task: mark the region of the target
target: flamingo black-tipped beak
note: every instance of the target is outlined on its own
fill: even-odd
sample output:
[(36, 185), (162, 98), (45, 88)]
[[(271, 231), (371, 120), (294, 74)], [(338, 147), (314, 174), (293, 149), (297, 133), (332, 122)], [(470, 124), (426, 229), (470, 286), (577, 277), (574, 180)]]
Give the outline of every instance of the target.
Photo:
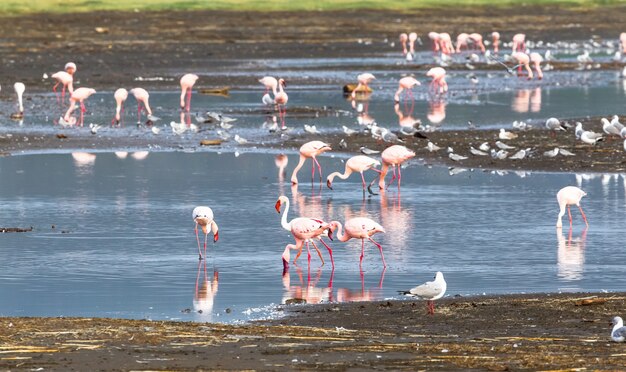
[(283, 264), (283, 275), (287, 272), (289, 268), (289, 264), (285, 258), (282, 258)]
[(328, 188), (332, 190), (333, 190), (331, 181), (329, 180), (327, 180), (327, 184), (326, 182)]
[(214, 243), (216, 243), (218, 241), (219, 237), (219, 232), (216, 232), (214, 235)]
[(333, 232), (330, 228), (328, 231), (328, 238), (332, 241), (334, 241), (333, 236)]
[(286, 87), (286, 83), (283, 79), (282, 82), (281, 81), (283, 87)]
[(275, 205), (275, 208), (278, 213), (280, 213), (280, 210), (281, 204), (280, 200), (278, 200)]
[(372, 184), (371, 184), (369, 185), (368, 185), (367, 189), (371, 196), (372, 195), (378, 195), (378, 194), (373, 192), (371, 188), (372, 186)]

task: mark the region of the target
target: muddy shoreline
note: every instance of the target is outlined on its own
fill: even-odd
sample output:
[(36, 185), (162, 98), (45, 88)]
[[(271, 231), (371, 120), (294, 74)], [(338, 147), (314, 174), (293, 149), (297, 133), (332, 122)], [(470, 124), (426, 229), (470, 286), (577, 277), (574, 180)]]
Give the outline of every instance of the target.
[(445, 298), (437, 302), (436, 315), (427, 315), (424, 301), (405, 300), (280, 306), (288, 317), (238, 326), (220, 324), (88, 318), (0, 318), (0, 369), (93, 370), (171, 370), (226, 369), (275, 370), (279, 368), (296, 369), (353, 370), (380, 368), (403, 370), (427, 369), (432, 370), (470, 369), (495, 370), (588, 368), (593, 369), (624, 369), (624, 344), (610, 342), (609, 335), (609, 320), (625, 308), (626, 293), (597, 294), (578, 293), (574, 294), (539, 294)]

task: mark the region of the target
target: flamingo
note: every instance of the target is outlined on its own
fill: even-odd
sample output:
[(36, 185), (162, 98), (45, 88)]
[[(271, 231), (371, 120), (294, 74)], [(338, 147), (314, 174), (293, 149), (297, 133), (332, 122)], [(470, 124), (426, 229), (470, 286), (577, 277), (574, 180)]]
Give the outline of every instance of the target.
[(512, 52), (523, 52), (526, 50), (525, 41), (526, 35), (521, 33), (518, 33), (513, 36), (512, 48)]
[[(214, 220), (214, 215), (212, 209), (209, 207), (203, 206), (199, 206), (194, 209), (192, 213), (193, 219), (195, 223), (195, 232), (198, 246), (199, 260), (202, 260), (206, 255), (208, 229), (210, 225), (213, 236), (214, 243), (218, 241), (219, 237), (218, 230), (218, 226)], [(200, 242), (199, 237), (198, 226), (201, 226), (202, 231), (205, 235), (204, 244), (204, 257), (202, 254), (200, 248)]]
[(497, 54), (499, 52), (500, 36), (499, 32), (494, 31), (491, 35), (492, 37), (492, 41), (494, 53), (496, 53)]
[(367, 93), (369, 87), (368, 85), (371, 81), (376, 79), (374, 75), (370, 73), (362, 73), (364, 74), (359, 74), (357, 77), (358, 84), (356, 88), (352, 91), (351, 96), (353, 98), (355, 98), (357, 92), (362, 90)]
[[(290, 249), (299, 250), (294, 260), (294, 265), (302, 252), (303, 244), (306, 243), (309, 266), (310, 264), (311, 256), (308, 243), (312, 243), (320, 258), (323, 266), (324, 262), (321, 252), (312, 239), (318, 239), (326, 248), (329, 252), (333, 269), (334, 267), (334, 261), (331, 248), (321, 239), (322, 235), (330, 228), (329, 224), (320, 219), (304, 217), (295, 218), (288, 222), (287, 217), (290, 205), (289, 200), (286, 196), (281, 195), (274, 206), (279, 214), (282, 205), (286, 206), (282, 213), (281, 224), (284, 229), (291, 232), (295, 240), (296, 244), (289, 244), (286, 246), (282, 256), (284, 270), (288, 270), (290, 257)], [(332, 240), (330, 233), (328, 237)]]
[(518, 65), (518, 75), (521, 75), (521, 67), (523, 66), (526, 70), (528, 74), (528, 78), (526, 79), (531, 80), (533, 77), (533, 73), (531, 68), (530, 67), (530, 58), (526, 53), (522, 52), (515, 52), (511, 54), (511, 58), (516, 61), (517, 61)]
[(440, 36), (439, 40), (441, 52), (446, 55), (450, 55), (450, 54), (454, 53), (454, 48), (452, 44), (451, 37), (448, 33), (440, 33), (439, 36)]
[(469, 34), (469, 39), (473, 42), (474, 46), (478, 46), (482, 53), (485, 53), (485, 49), (486, 50), (483, 42), (483, 38), (481, 34), (477, 33), (473, 33)]
[(444, 278), (442, 273), (438, 271), (435, 276), (434, 281), (430, 281), (420, 285), (413, 288), (408, 291), (400, 291), (400, 294), (422, 298), (427, 299), (428, 312), (430, 315), (434, 315), (434, 301), (443, 297), (445, 293), (447, 288), (447, 284)]
[(315, 169), (315, 165), (317, 165), (319, 171), (320, 177), (320, 181), (321, 183), (322, 175), (321, 167), (315, 157), (326, 151), (332, 150), (331, 149), (330, 145), (325, 143), (321, 141), (311, 141), (302, 145), (299, 150), (300, 155), (300, 159), (298, 164), (294, 170), (291, 176), (291, 180), (292, 184), (298, 184), (297, 174), (300, 169), (304, 164), (307, 158), (311, 158), (313, 162), (312, 167), (312, 182), (314, 177)]
[(260, 83), (264, 85), (266, 89), (264, 94), (268, 94), (270, 90), (270, 88), (273, 92), (275, 96), (277, 92), (278, 80), (275, 78), (270, 76), (266, 76), (258, 80)]
[(382, 246), (370, 237), (379, 232), (385, 233), (385, 229), (381, 225), (370, 219), (365, 217), (356, 217), (346, 221), (344, 227), (346, 232), (342, 232), (342, 224), (338, 221), (332, 221), (330, 224), (331, 233), (337, 230), (337, 237), (341, 242), (345, 242), (351, 239), (362, 239), (362, 249), (360, 257), (359, 267), (361, 267), (364, 254), (364, 240), (367, 239), (376, 245), (379, 249), (384, 268), (387, 266), (384, 257)]
[(399, 80), (399, 87), (394, 96), (395, 103), (400, 101), (400, 94), (405, 90), (407, 90), (407, 94), (413, 101), (414, 99), (412, 91), (412, 87), (421, 85), (421, 83), (413, 77), (409, 76), (408, 77), (404, 77)]
[(70, 106), (65, 114), (64, 119), (66, 122), (70, 122), (70, 116), (76, 107), (76, 103), (79, 102), (81, 110), (80, 111), (80, 118), (79, 125), (83, 127), (84, 117), (84, 113), (87, 112), (83, 101), (96, 92), (94, 89), (81, 87), (77, 89), (71, 94), (70, 101)]
[(288, 101), (288, 96), (284, 90), (286, 86), (284, 79), (280, 78), (277, 85), (278, 90), (279, 91), (275, 92), (274, 102), (278, 107), (279, 112), (279, 116), (281, 120), (281, 129), (285, 129), (285, 118), (286, 110), (285, 106)]
[(20, 82), (16, 82), (15, 84), (14, 82), (14, 89), (17, 95), (18, 103), (18, 113), (13, 114), (12, 113), (11, 118), (16, 119), (22, 119), (23, 117), (24, 110), (23, 103), (23, 94), (25, 90), (25, 86), (24, 84)]
[(434, 54), (437, 53), (440, 49), (440, 34), (436, 32), (430, 32), (429, 31), (428, 36), (431, 41), (432, 46), (432, 50)]
[(538, 53), (534, 52), (529, 54), (530, 62), (532, 63), (537, 75), (537, 77), (540, 81), (543, 77), (543, 74), (540, 65), (543, 60), (543, 57)]
[[(190, 111), (190, 104), (192, 92), (193, 87), (199, 77), (194, 74), (186, 74), (181, 77), (180, 81), (181, 91), (180, 105), (182, 110)], [(186, 100), (184, 99), (186, 95)]]
[(587, 227), (589, 226), (585, 215), (580, 205), (580, 201), (583, 197), (587, 195), (583, 190), (577, 187), (573, 186), (567, 186), (558, 191), (557, 195), (557, 199), (560, 209), (556, 226), (558, 228), (562, 228), (562, 217), (565, 213), (565, 208), (567, 207), (570, 225), (570, 229), (572, 226), (572, 218), (570, 209), (570, 205), (577, 205), (582, 215), (584, 221)]
[(622, 53), (625, 53), (626, 55), (626, 32), (624, 32), (620, 34), (620, 42), (622, 49)]
[(145, 89), (141, 88), (133, 88), (128, 92), (133, 95), (137, 101), (138, 107), (138, 112), (137, 110), (138, 118), (138, 123), (140, 123), (141, 119), (142, 103), (148, 115), (148, 123), (151, 123), (150, 116), (152, 116), (152, 111), (149, 105), (149, 93)]
[(469, 34), (465, 33), (461, 33), (457, 36), (456, 47), (456, 53), (460, 53), (463, 46), (466, 50), (469, 49), (468, 44), (469, 38)]
[(401, 33), (399, 37), (400, 43), (403, 49), (403, 55), (407, 55), (407, 51), (408, 53), (406, 46), (408, 39), (408, 35), (405, 33)]
[(124, 110), (123, 106), (128, 96), (128, 92), (125, 88), (120, 88), (116, 90), (114, 94), (114, 98), (116, 102), (116, 113), (114, 118), (112, 121), (112, 125), (115, 125), (113, 124), (119, 125), (121, 120), (121, 114), (122, 114)]
[(358, 155), (352, 157), (348, 159), (345, 165), (345, 170), (343, 174), (339, 172), (335, 172), (330, 174), (327, 178), (327, 187), (332, 190), (332, 183), (335, 177), (339, 176), (338, 177), (344, 180), (348, 178), (353, 172), (357, 172), (361, 174), (363, 190), (363, 193), (365, 193), (366, 185), (364, 177), (363, 172), (370, 169), (379, 173), (381, 172), (374, 167), (380, 165), (379, 161), (370, 157), (363, 155)]
[(430, 85), (430, 90), (436, 94), (443, 93), (447, 92), (448, 88), (447, 82), (445, 80), (446, 72), (444, 68), (440, 67), (434, 67), (429, 70), (426, 75), (432, 78)]
[(50, 76), (58, 82), (53, 86), (53, 91), (56, 96), (56, 90), (59, 84), (63, 85), (61, 98), (60, 102), (57, 94), (57, 99), (59, 103), (65, 99), (65, 94), (66, 88), (71, 95), (74, 91), (73, 86), (73, 75), (77, 69), (76, 64), (72, 62), (68, 62), (64, 67), (64, 71), (60, 71)]
[(413, 32), (412, 32), (408, 35), (409, 45), (409, 52), (411, 55), (412, 57), (415, 53), (415, 50), (414, 45), (415, 47), (415, 42), (417, 39), (417, 33)]
[[(400, 188), (401, 178), (401, 164), (406, 161), (414, 157), (416, 153), (401, 145), (392, 145), (384, 150), (381, 155), (383, 163), (380, 175), (379, 184), (379, 188), (384, 191), (385, 187), (385, 177), (388, 171), (389, 166), (391, 166), (393, 171), (393, 175), (389, 185), (397, 178), (398, 188)], [(398, 174), (396, 177), (396, 165), (398, 169)]]

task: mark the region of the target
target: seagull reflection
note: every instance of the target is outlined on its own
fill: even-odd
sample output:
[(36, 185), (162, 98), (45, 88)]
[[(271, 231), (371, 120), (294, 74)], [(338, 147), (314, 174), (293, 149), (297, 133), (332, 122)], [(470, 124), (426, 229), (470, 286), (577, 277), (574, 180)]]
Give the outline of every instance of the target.
[(337, 289), (337, 302), (350, 302), (369, 301), (373, 301), (378, 300), (382, 298), (382, 292), (384, 277), (387, 268), (383, 268), (380, 277), (377, 287), (365, 290), (364, 272), (360, 269), (361, 291), (355, 291), (345, 288), (341, 288)]
[[(193, 308), (195, 313), (200, 315), (204, 320), (210, 321), (213, 314), (214, 298), (218, 291), (218, 278), (219, 274), (217, 270), (214, 270), (212, 280), (209, 280), (207, 274), (206, 260), (199, 261), (193, 303)], [(202, 281), (200, 281), (201, 275), (202, 277)]]
[(288, 300), (304, 300), (308, 304), (314, 304), (333, 301), (333, 289), (332, 289), (334, 274), (334, 268), (331, 272), (329, 281), (325, 287), (317, 287), (320, 280), (322, 272), (321, 268), (317, 269), (314, 279), (312, 281), (310, 264), (307, 270), (307, 279), (306, 286), (304, 283), (302, 269), (298, 266), (294, 264), (297, 276), (299, 280), (299, 285), (291, 285), (291, 278), (289, 270), (283, 272), (282, 280), (285, 292), (284, 291), (282, 303), (292, 302)]
[(557, 275), (561, 278), (568, 281), (575, 281), (583, 279), (583, 274), (585, 258), (585, 250), (587, 229), (584, 229), (580, 237), (572, 238), (572, 229), (569, 230), (567, 241), (564, 234), (560, 228), (557, 228), (557, 238), (558, 242), (557, 255)]

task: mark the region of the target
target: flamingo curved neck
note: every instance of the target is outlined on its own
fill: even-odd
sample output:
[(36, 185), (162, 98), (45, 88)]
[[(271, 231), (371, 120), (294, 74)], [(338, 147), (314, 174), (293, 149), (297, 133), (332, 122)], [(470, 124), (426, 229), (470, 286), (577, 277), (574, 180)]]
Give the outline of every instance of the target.
[(298, 164), (294, 170), (291, 177), (291, 181), (297, 183), (297, 178), (296, 176), (298, 172), (302, 167), (304, 164), (307, 158), (302, 155), (300, 155), (299, 163)]
[(331, 173), (328, 177), (328, 179), (332, 184), (332, 182), (336, 176), (344, 180), (348, 178), (353, 171), (346, 165), (346, 166), (345, 170), (343, 174), (339, 172), (335, 172)]
[(388, 172), (389, 165), (388, 164), (388, 163), (383, 161), (379, 181), (379, 188), (384, 189), (385, 187), (385, 178)]
[(343, 232), (343, 228), (341, 223), (337, 221), (335, 221), (336, 227), (337, 225), (337, 230), (336, 235), (339, 240), (339, 241), (344, 242), (348, 241), (350, 238), (348, 235)]
[(288, 199), (287, 200), (285, 204), (285, 208), (282, 214), (281, 223), (281, 225), (285, 230), (290, 231), (291, 231), (291, 226), (290, 222), (287, 221), (287, 215), (290, 207), (290, 203)]

